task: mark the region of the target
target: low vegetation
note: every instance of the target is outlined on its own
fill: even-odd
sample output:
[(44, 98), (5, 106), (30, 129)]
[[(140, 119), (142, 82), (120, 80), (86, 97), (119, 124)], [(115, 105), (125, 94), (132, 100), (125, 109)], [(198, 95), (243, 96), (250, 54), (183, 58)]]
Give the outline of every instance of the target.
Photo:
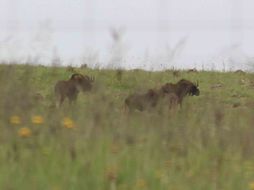
[[(176, 76), (175, 71), (153, 72), (147, 72), (140, 70), (123, 71), (103, 70), (92, 70), (88, 68), (74, 68), (76, 72), (89, 76), (94, 76), (93, 88), (89, 91), (79, 93), (77, 101), (70, 105), (66, 100), (59, 109), (55, 107), (56, 99), (54, 93), (54, 86), (58, 80), (68, 80), (73, 73), (65, 68), (22, 65), (0, 65), (0, 140), (1, 144), (0, 149), (0, 189), (35, 189), (39, 190), (52, 189), (66, 190), (87, 189), (96, 190), (107, 189), (111, 190), (148, 189), (160, 190), (175, 189), (212, 190), (216, 189), (227, 190), (254, 189), (254, 75), (250, 73), (198, 72), (178, 71)], [(159, 87), (169, 82), (175, 83), (183, 78), (192, 81), (199, 81), (200, 96), (185, 97), (179, 109), (169, 110), (162, 104), (154, 109), (145, 110), (141, 112), (136, 110), (130, 113), (124, 112), (124, 100), (131, 94), (138, 92), (145, 92), (149, 89)]]

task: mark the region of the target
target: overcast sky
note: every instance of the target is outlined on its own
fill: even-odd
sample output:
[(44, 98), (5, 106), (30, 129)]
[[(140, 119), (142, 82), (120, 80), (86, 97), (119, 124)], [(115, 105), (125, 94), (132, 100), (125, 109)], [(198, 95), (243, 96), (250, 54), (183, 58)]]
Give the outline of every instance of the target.
[[(118, 54), (122, 59), (116, 58), (112, 64), (127, 68), (142, 67), (149, 69), (156, 69), (172, 67), (204, 67), (208, 68), (212, 66), (222, 70), (222, 62), (227, 62), (229, 67), (235, 68), (244, 66), (246, 59), (253, 56), (253, 45), (254, 15), (253, 10), (254, 4), (253, 0), (151, 0), (44, 0), (0, 0), (0, 59), (23, 59), (36, 56), (42, 57), (40, 61), (46, 63), (56, 54), (61, 57), (65, 64), (74, 63), (79, 65), (82, 58), (105, 67), (114, 59), (114, 54)], [(112, 29), (121, 31), (122, 38), (114, 45), (111, 33)]]

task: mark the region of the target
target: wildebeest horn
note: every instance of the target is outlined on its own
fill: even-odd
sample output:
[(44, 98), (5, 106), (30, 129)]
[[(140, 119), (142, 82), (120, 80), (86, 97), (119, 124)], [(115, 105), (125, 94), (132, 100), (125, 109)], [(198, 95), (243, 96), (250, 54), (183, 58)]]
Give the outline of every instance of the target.
[(199, 81), (197, 81), (196, 84), (197, 88), (199, 85)]
[(72, 79), (76, 79), (79, 75), (78, 73), (73, 73), (75, 74), (72, 74), (70, 78)]
[(75, 73), (71, 75), (71, 79), (76, 79), (85, 77), (83, 75), (78, 73)]

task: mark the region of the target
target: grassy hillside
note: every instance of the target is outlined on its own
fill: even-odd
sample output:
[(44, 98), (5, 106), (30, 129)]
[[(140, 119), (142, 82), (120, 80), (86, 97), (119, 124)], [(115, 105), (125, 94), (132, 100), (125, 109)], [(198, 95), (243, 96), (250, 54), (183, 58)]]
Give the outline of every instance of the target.
[[(172, 71), (158, 72), (147, 72), (139, 70), (129, 71), (123, 71), (76, 69), (80, 73), (95, 77), (95, 84), (92, 92), (80, 94), (75, 105), (69, 106), (67, 102), (59, 109), (55, 108), (53, 88), (57, 80), (68, 79), (72, 73), (65, 68), (50, 68), (42, 66), (0, 65), (0, 164), (0, 189), (72, 190), (83, 189), (99, 190), (103, 189), (116, 190), (143, 189), (166, 190), (170, 189), (175, 190), (239, 190), (254, 189), (254, 74), (209, 72), (189, 73), (182, 70), (178, 76), (174, 76)], [(123, 101), (127, 95), (136, 91), (143, 91), (149, 88), (158, 88), (166, 82), (176, 82), (183, 78), (190, 80), (194, 82), (199, 81), (200, 96), (186, 98), (181, 109), (174, 111), (165, 110), (163, 106), (152, 111), (136, 112), (129, 114), (123, 111)]]

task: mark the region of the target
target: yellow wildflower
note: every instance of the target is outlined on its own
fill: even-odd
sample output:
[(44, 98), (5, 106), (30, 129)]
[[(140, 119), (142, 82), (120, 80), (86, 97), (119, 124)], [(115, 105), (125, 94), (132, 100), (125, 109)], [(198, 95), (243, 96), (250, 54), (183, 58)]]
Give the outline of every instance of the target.
[(72, 119), (70, 118), (66, 117), (62, 120), (64, 121), (62, 122), (64, 127), (70, 129), (75, 127), (75, 125)]
[(33, 134), (32, 133), (30, 129), (26, 127), (22, 127), (24, 128), (19, 129), (18, 133), (20, 137), (25, 137), (23, 138), (29, 137)]
[(249, 188), (250, 190), (254, 190), (254, 182), (250, 182), (249, 184)]
[(136, 183), (136, 187), (139, 189), (143, 189), (146, 188), (147, 184), (145, 180), (143, 179), (138, 179)]
[(35, 115), (37, 116), (33, 116), (31, 119), (32, 123), (37, 124), (42, 124), (44, 121), (43, 117), (39, 115)]
[(118, 175), (118, 167), (116, 166), (113, 166), (109, 167), (106, 171), (106, 176), (109, 181), (115, 181), (117, 179)]
[(161, 170), (157, 170), (155, 173), (155, 177), (158, 179), (162, 179), (164, 175), (164, 172)]
[(16, 125), (21, 124), (21, 118), (18, 116), (15, 115), (10, 117), (10, 122), (11, 124), (15, 124)]

